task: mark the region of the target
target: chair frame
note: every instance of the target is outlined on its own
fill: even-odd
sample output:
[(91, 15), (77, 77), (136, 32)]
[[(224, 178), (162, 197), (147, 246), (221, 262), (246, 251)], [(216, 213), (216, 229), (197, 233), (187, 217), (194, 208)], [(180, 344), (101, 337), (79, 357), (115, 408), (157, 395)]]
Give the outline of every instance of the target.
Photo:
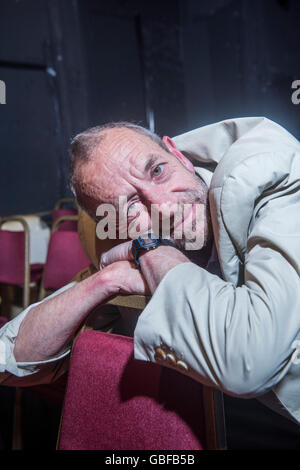
[(63, 205), (61, 204), (68, 203), (73, 203), (75, 207), (79, 208), (78, 207), (78, 205), (76, 199), (71, 197), (65, 197), (67, 198), (62, 198), (57, 201), (54, 207), (54, 210), (58, 210)]
[(54, 223), (51, 230), (51, 234), (57, 230), (58, 230), (58, 227), (62, 222), (67, 221), (78, 221), (79, 219), (79, 215), (65, 215), (60, 217), (59, 217)]

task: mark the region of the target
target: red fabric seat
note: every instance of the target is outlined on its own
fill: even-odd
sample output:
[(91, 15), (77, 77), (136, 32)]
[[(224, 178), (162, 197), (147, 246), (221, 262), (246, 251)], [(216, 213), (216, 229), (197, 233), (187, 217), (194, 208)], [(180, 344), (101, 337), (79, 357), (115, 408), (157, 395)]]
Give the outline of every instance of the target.
[(77, 232), (67, 231), (54, 231), (51, 236), (48, 249), (47, 258), (44, 270), (44, 274), (43, 285), (44, 289), (56, 290), (69, 283), (76, 274), (90, 265), (90, 261), (83, 250)]
[(157, 364), (133, 360), (133, 338), (88, 330), (81, 333), (76, 340), (72, 354), (58, 447), (64, 450), (202, 450), (205, 446), (204, 417), (202, 385), (177, 371), (165, 368)]

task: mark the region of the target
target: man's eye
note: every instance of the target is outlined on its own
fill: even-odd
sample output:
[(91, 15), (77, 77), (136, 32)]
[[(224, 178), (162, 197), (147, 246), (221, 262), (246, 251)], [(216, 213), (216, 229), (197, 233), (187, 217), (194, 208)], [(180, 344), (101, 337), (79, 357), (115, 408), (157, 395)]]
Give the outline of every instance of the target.
[(127, 215), (130, 216), (135, 215), (135, 212), (136, 208), (135, 210), (136, 203), (131, 203), (133, 204), (130, 204), (129, 208), (128, 206)]
[(162, 172), (162, 165), (157, 165), (154, 169), (152, 173), (153, 176), (159, 176)]
[(143, 208), (143, 207), (139, 201), (137, 201), (132, 203), (131, 203), (128, 208), (127, 212), (127, 216), (130, 217), (134, 217), (138, 216)]

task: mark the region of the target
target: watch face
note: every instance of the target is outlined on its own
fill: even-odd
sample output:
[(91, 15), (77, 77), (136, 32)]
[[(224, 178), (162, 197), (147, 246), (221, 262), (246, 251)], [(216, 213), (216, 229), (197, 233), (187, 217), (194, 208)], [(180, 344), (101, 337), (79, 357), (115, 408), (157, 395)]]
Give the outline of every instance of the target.
[(155, 248), (157, 245), (158, 239), (154, 238), (144, 238), (138, 237), (138, 241), (141, 247), (141, 248), (148, 249)]

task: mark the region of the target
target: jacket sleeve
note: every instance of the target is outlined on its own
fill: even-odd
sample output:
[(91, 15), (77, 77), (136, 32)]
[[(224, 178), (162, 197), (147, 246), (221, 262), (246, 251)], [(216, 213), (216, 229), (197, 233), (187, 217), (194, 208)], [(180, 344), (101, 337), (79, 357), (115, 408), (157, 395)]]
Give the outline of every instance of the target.
[(53, 293), (42, 301), (31, 305), (13, 319), (5, 324), (0, 330), (0, 384), (10, 386), (30, 386), (38, 384), (49, 383), (56, 379), (67, 370), (68, 362), (68, 358), (71, 348), (69, 345), (54, 358), (48, 360), (36, 362), (16, 362), (14, 355), (14, 348), (19, 329), (23, 320), (31, 308), (41, 303), (45, 300), (55, 296), (76, 284), (73, 282)]
[(139, 318), (135, 332), (135, 359), (159, 362), (166, 366), (175, 368), (201, 382), (215, 387), (231, 395), (247, 398), (266, 393), (284, 377), (292, 365), (299, 363), (300, 315), (300, 192), (291, 191), (289, 195), (275, 198), (264, 205), (251, 224), (244, 263), (244, 283), (238, 287), (189, 262), (178, 265), (170, 270), (163, 278), (149, 303)]

